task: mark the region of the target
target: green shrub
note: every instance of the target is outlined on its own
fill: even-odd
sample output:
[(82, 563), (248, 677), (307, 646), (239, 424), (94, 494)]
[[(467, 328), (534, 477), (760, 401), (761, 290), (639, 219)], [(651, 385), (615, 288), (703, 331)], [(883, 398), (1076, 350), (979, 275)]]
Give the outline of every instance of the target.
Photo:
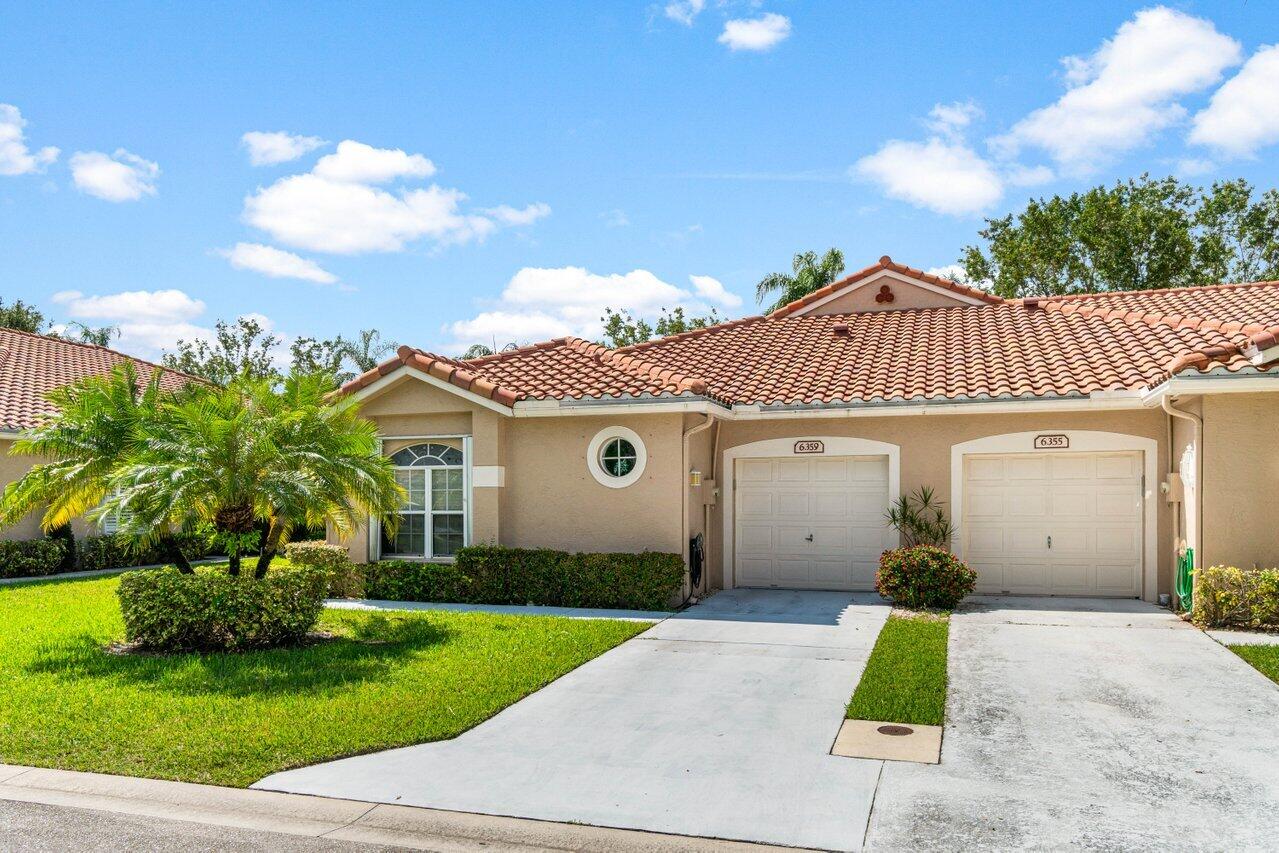
[(188, 575), (171, 568), (127, 572), (121, 576), (118, 592), (127, 640), (144, 649), (169, 652), (186, 651), (229, 651), (266, 648), (297, 642), (311, 630), (321, 614), (327, 583), (326, 573), (314, 568), (292, 568), (273, 571), (260, 580), (248, 574), (232, 577), (222, 569), (203, 569)]
[(668, 609), (682, 582), (684, 567), (681, 555), (657, 552), (629, 553), (570, 553), (548, 549), (518, 549), (492, 545), (478, 545), (460, 549), (454, 563), (385, 561), (365, 567), (365, 595), (374, 599), (496, 604), (507, 604), (659, 610)]
[(66, 546), (62, 540), (48, 538), (28, 540), (0, 540), (0, 578), (10, 578), (44, 576), (54, 574), (61, 570), (66, 554)]
[(882, 552), (876, 578), (876, 590), (883, 596), (901, 606), (913, 609), (931, 608), (949, 610), (958, 605), (975, 587), (976, 573), (947, 550), (929, 545), (921, 545)]
[[(120, 568), (149, 565), (161, 565), (169, 562), (168, 556), (157, 543), (143, 546), (128, 537), (117, 534), (84, 537), (79, 544), (79, 568), (84, 571)], [(179, 546), (188, 560), (197, 560), (208, 556), (211, 550), (210, 538), (205, 534), (185, 533), (177, 535)]]
[(285, 557), (292, 566), (311, 567), (324, 571), (328, 577), (328, 597), (364, 598), (364, 577), (359, 567), (352, 563), (346, 548), (339, 545), (332, 545), (322, 541), (303, 541), (288, 544), (285, 549)]
[(1215, 566), (1194, 571), (1194, 579), (1192, 621), (1202, 627), (1261, 628), (1279, 628), (1279, 568), (1265, 569), (1243, 569), (1225, 566)]

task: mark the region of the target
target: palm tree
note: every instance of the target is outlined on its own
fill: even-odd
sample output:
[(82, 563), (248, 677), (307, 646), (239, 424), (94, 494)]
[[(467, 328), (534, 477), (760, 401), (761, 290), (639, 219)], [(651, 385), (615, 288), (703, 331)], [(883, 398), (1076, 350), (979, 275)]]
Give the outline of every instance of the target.
[(330, 398), (332, 378), (315, 374), (291, 374), (277, 390), (270, 381), (241, 378), (222, 388), (210, 388), (163, 406), (130, 460), (111, 480), (113, 492), (99, 512), (121, 511), (128, 532), (145, 537), (149, 531), (190, 524), (212, 524), (227, 551), (232, 575), (239, 575), (242, 554), (258, 547), (259, 524), (268, 526), (255, 576), (263, 577), (296, 524), (332, 526), (342, 538), (349, 537), (366, 517), (385, 516), (391, 525), (404, 497), (389, 460), (379, 453), (376, 425), (360, 417), (357, 402), (348, 396)]
[(815, 252), (809, 251), (796, 254), (792, 263), (793, 275), (782, 273), (773, 273), (766, 276), (757, 284), (756, 301), (762, 304), (766, 298), (777, 295), (776, 300), (765, 309), (766, 313), (774, 311), (837, 280), (844, 270), (844, 256), (840, 250), (831, 247), (819, 260)]
[[(14, 444), (10, 453), (43, 458), (20, 479), (9, 484), (0, 498), (0, 526), (11, 525), (29, 513), (43, 508), (42, 529), (52, 532), (100, 506), (109, 493), (112, 475), (137, 451), (144, 424), (152, 421), (172, 394), (161, 389), (158, 369), (145, 385), (140, 385), (134, 364), (125, 361), (106, 376), (86, 378), (50, 392), (48, 399), (58, 410), (58, 414), (26, 432)], [(193, 570), (167, 526), (158, 528), (152, 534), (179, 570), (189, 574)]]
[(364, 372), (374, 369), (387, 354), (396, 350), (398, 345), (392, 341), (383, 342), (379, 331), (375, 329), (360, 330), (358, 341), (346, 341), (346, 354), (355, 365), (359, 371)]

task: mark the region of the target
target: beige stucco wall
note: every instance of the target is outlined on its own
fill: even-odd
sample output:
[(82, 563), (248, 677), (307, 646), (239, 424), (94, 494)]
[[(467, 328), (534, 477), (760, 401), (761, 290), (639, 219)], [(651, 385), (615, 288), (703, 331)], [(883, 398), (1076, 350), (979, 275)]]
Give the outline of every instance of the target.
[(1204, 496), (1203, 565), (1227, 564), (1246, 568), (1254, 566), (1269, 567), (1279, 566), (1279, 530), (1274, 511), (1274, 494), (1279, 485), (1279, 393), (1222, 394), (1203, 397), (1202, 404), (1204, 422), (1203, 459)]
[[(892, 277), (882, 277), (845, 292), (807, 313), (816, 314), (837, 314), (940, 307), (951, 307), (968, 304), (961, 299), (903, 282)], [(880, 303), (875, 300), (883, 285), (888, 285), (894, 298), (891, 303)]]
[[(471, 435), (473, 466), (498, 466), (504, 471), (505, 486), (473, 487), (471, 509), (472, 540), (521, 547), (553, 547), (569, 550), (614, 551), (660, 550), (680, 552), (681, 416), (677, 414), (535, 418), (516, 419), (409, 376), (364, 403), (362, 413), (376, 422), (383, 436)], [(645, 443), (647, 462), (642, 480), (624, 489), (605, 488), (592, 477), (586, 465), (587, 445), (599, 430), (616, 424), (635, 430)], [(367, 531), (362, 529), (346, 543), (353, 560), (364, 561), (370, 557)], [(416, 440), (386, 440), (383, 452), (390, 453)]]
[[(1167, 471), (1164, 413), (1157, 410), (970, 415), (956, 414), (895, 417), (891, 416), (773, 421), (744, 421), (724, 422), (720, 439), (720, 450), (765, 439), (840, 436), (858, 437), (895, 444), (900, 447), (900, 486), (903, 494), (922, 486), (931, 486), (940, 498), (949, 504), (951, 493), (951, 447), (956, 444), (983, 437), (1027, 431), (1049, 432), (1074, 429), (1114, 432), (1158, 440), (1160, 448), (1157, 471)], [(1158, 484), (1147, 484), (1147, 493), (1157, 506), (1159, 553), (1158, 593), (1171, 590), (1170, 556), (1170, 513), (1158, 493)], [(731, 542), (723, 542), (723, 510), (731, 495), (723, 495), (713, 512), (712, 537), (715, 552), (731, 560)], [(712, 569), (715, 586), (723, 586), (723, 560), (715, 559)]]

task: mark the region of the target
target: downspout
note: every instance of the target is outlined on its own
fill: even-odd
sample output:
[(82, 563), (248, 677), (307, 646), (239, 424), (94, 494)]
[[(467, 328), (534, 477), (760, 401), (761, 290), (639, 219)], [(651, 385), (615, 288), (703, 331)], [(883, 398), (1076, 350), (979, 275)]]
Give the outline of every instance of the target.
[[(692, 436), (710, 427), (716, 421), (712, 414), (704, 414), (704, 421), (683, 431), (682, 437), (681, 476), (681, 544), (685, 565), (683, 588), (685, 604), (693, 596), (694, 592), (691, 587), (691, 581), (689, 563), (690, 556), (689, 541), (689, 524), (688, 519), (690, 495), (689, 472), (689, 452), (690, 440)], [(707, 566), (703, 564), (703, 578), (706, 578)]]
[[(1195, 458), (1195, 496), (1196, 510), (1194, 519), (1195, 541), (1194, 568), (1201, 568), (1204, 543), (1203, 538), (1204, 488), (1203, 478), (1204, 438), (1202, 417), (1191, 412), (1179, 409), (1174, 406), (1169, 395), (1164, 395), (1160, 400), (1161, 406), (1168, 415), (1191, 421), (1194, 428)], [(1170, 456), (1172, 452), (1171, 441), (1169, 447)], [(1170, 468), (1173, 463), (1170, 457)]]

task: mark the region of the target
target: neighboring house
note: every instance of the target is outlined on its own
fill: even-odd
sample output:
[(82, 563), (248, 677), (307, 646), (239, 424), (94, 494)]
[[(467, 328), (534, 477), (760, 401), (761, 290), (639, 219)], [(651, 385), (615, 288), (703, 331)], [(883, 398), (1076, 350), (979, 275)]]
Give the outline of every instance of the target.
[(871, 590), (879, 552), (898, 543), (882, 517), (891, 500), (920, 486), (932, 486), (947, 503), (957, 530), (952, 548), (978, 570), (981, 592), (1144, 597), (1170, 591), (1180, 542), (1194, 547), (1197, 563), (1279, 564), (1279, 536), (1271, 505), (1279, 474), (1279, 282), (1010, 301), (884, 259), (775, 312), (615, 350), (569, 337), (463, 362), (403, 346), (395, 357), (344, 386), (378, 425), (410, 497), (393, 540), (384, 540), (375, 525), (348, 544), (354, 559), (445, 559), (468, 541), (595, 551), (688, 551), (689, 537), (705, 534), (709, 587), (749, 586)]
[[(0, 327), (0, 490), (25, 474), (36, 461), (30, 457), (9, 455), (10, 448), (21, 431), (34, 426), (43, 418), (56, 411), (46, 398), (50, 391), (86, 377), (107, 374), (117, 365), (127, 361), (133, 361), (141, 381), (147, 381), (156, 370), (163, 370), (162, 384), (173, 390), (190, 381), (188, 377), (104, 347)], [(30, 539), (41, 535), (38, 516), (33, 514), (12, 527), (0, 528), (0, 539)], [(76, 536), (91, 532), (87, 520), (78, 519), (72, 524)], [(111, 531), (112, 519), (103, 522), (107, 532)]]

